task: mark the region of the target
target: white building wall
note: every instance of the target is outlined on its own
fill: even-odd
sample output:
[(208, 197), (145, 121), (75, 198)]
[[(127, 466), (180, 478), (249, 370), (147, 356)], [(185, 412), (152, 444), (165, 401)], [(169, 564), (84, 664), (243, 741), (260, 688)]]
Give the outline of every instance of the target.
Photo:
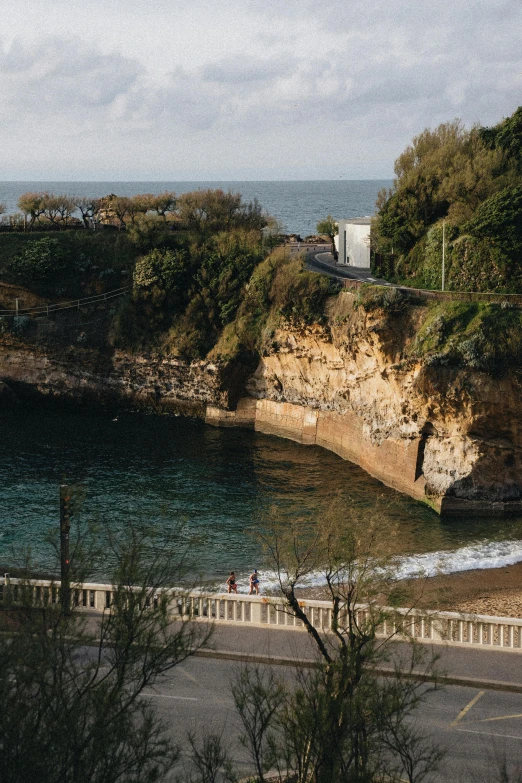
[(339, 220), (339, 233), (338, 237), (339, 251), (339, 263), (347, 265), (366, 269), (370, 269), (370, 224), (368, 218), (362, 218), (360, 223), (357, 219), (349, 220)]

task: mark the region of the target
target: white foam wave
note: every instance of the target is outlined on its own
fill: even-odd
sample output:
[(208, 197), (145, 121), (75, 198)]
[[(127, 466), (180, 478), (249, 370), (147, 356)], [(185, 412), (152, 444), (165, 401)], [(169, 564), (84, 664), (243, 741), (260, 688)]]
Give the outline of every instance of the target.
[[(476, 569), (486, 569), (503, 567), (522, 561), (522, 540), (506, 540), (504, 541), (481, 541), (453, 550), (441, 550), (397, 558), (395, 566), (397, 579), (432, 576)], [(278, 587), (278, 581), (276, 572), (267, 570), (260, 573), (262, 592), (270, 592)], [(309, 575), (300, 582), (301, 587), (320, 587), (325, 585), (325, 579), (322, 573), (318, 572)], [(248, 577), (242, 575), (237, 579), (238, 591), (242, 593), (248, 592), (249, 586)]]
[(483, 541), (463, 547), (453, 551), (444, 550), (430, 553), (426, 553), (399, 559), (397, 566), (397, 578), (414, 577), (418, 575), (427, 576), (433, 576), (437, 574), (445, 574), (476, 569), (483, 569), (498, 568), (514, 564), (522, 561), (522, 540), (509, 540), (505, 541)]

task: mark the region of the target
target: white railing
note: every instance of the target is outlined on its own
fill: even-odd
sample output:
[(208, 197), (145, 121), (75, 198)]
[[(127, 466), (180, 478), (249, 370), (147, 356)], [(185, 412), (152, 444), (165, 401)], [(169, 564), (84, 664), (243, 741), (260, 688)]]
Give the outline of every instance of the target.
[[(522, 652), (522, 619), (408, 609), (390, 609), (378, 630), (379, 638), (395, 634), (412, 637), (421, 642), (443, 643), (455, 646), (490, 648)], [(189, 617), (193, 620), (256, 627), (304, 630), (304, 626), (277, 597), (255, 596), (205, 592), (186, 592), (174, 589), (163, 591), (171, 595), (172, 617)], [(22, 589), (31, 590), (33, 603), (57, 603), (61, 600), (59, 582), (34, 579), (29, 581), (6, 577), (0, 587), (0, 606), (20, 601)], [(113, 600), (114, 586), (107, 584), (85, 583), (81, 585), (71, 585), (71, 602), (80, 610), (100, 613), (109, 610)], [(327, 601), (304, 599), (299, 604), (315, 628), (324, 632), (330, 628), (332, 619), (332, 604)], [(363, 622), (368, 609), (362, 606), (358, 608), (359, 620)], [(159, 597), (159, 591), (146, 599), (146, 604), (152, 604)]]

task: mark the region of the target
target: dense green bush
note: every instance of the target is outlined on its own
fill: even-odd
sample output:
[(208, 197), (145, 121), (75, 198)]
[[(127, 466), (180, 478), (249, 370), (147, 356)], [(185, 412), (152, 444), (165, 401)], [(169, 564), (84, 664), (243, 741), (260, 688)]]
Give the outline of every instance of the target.
[(465, 130), (459, 121), (443, 124), (434, 130), (426, 130), (416, 137), (395, 163), (396, 178), (393, 189), (380, 192), (377, 204), (378, 212), (372, 226), (372, 245), (375, 272), (392, 280), (434, 288), (441, 287), (442, 221), (446, 223), (446, 245), (448, 269), (447, 287), (455, 289), (517, 293), (522, 291), (522, 165), (519, 160), (522, 147), (522, 106), (512, 116), (493, 128)]
[(360, 307), (367, 313), (378, 311), (382, 311), (392, 315), (397, 314), (405, 310), (408, 302), (406, 295), (401, 290), (390, 287), (364, 285), (360, 287), (355, 299), (355, 307)]
[(2, 279), (8, 282), (15, 282), (50, 298), (64, 294), (79, 296), (119, 287), (127, 281), (136, 256), (136, 250), (125, 232), (106, 230), (94, 231), (70, 230), (50, 233), (41, 232), (0, 234), (0, 274)]
[(228, 358), (236, 356), (253, 357), (271, 350), (274, 333), (285, 321), (295, 326), (326, 323), (325, 303), (328, 297), (339, 292), (339, 284), (326, 276), (304, 271), (302, 259), (290, 256), (282, 249), (278, 249), (256, 267), (245, 289), (235, 320), (225, 329), (213, 351), (213, 355)]
[(463, 226), (463, 231), (477, 238), (489, 240), (497, 246), (514, 262), (522, 265), (522, 186), (513, 186), (505, 188), (488, 199), (478, 207), (473, 218)]
[(11, 271), (15, 280), (23, 285), (40, 290), (56, 289), (61, 292), (65, 287), (63, 281), (64, 277), (68, 277), (70, 272), (68, 268), (68, 259), (56, 239), (49, 237), (44, 237), (27, 243), (19, 255), (14, 258), (11, 263)]
[(484, 128), (480, 129), (480, 136), (486, 147), (493, 149), (500, 149), (505, 153), (509, 164), (522, 171), (522, 107), (519, 107), (514, 114), (500, 122), (499, 124), (491, 128)]
[(172, 296), (176, 302), (185, 301), (191, 273), (191, 259), (188, 253), (181, 251), (175, 251), (156, 248), (137, 260), (134, 272), (134, 284), (143, 291), (155, 291), (161, 296)]
[(522, 266), (511, 262), (510, 258), (503, 252), (501, 248), (488, 238), (478, 238), (466, 235), (456, 239), (447, 249), (448, 266), (447, 281), (447, 289), (459, 291), (468, 291), (510, 293), (521, 289)]
[(430, 365), (444, 365), (465, 367), (495, 375), (501, 374), (510, 368), (522, 366), (522, 310), (507, 305), (457, 302), (444, 302), (431, 306), (428, 310), (427, 315), (417, 334), (412, 350), (414, 356), (421, 357)]
[(326, 321), (324, 306), (326, 298), (333, 293), (339, 290), (338, 283), (327, 277), (316, 273), (305, 271), (301, 260), (297, 258), (291, 258), (279, 264), (273, 279), (270, 291), (270, 298), (272, 305), (279, 314), (291, 322), (308, 324)]
[(195, 358), (204, 356), (216, 342), (224, 326), (234, 320), (242, 299), (245, 287), (255, 267), (264, 257), (265, 251), (262, 245), (260, 232), (235, 230), (220, 233), (176, 250), (156, 248), (137, 260), (134, 275), (135, 288), (132, 302), (123, 307), (114, 324), (114, 338), (117, 344), (143, 345), (154, 342), (183, 356)]

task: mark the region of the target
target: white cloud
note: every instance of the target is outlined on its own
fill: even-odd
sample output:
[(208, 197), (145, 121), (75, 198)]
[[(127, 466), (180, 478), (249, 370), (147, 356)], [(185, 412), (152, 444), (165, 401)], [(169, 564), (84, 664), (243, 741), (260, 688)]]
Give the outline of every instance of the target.
[(119, 54), (105, 55), (94, 47), (85, 44), (80, 40), (64, 40), (50, 38), (31, 46), (17, 41), (0, 54), (0, 85), (1, 111), (5, 114), (13, 111), (20, 116), (26, 111), (43, 117), (56, 112), (64, 112), (71, 114), (78, 110), (108, 106), (119, 96), (128, 92), (136, 83), (139, 76), (144, 70), (140, 64)]
[(260, 176), (274, 176), (274, 167), (282, 177), (337, 176), (340, 164), (347, 176), (389, 176), (394, 159), (417, 132), (459, 115), (467, 123), (491, 124), (514, 111), (521, 99), (522, 57), (518, 35), (522, 21), (520, 0), (416, 0), (374, 0), (370, 7), (366, 0), (325, 0), (319, 9), (315, 0), (179, 0), (158, 0), (146, 9), (135, 0), (115, 0), (110, 5), (100, 0), (57, 0), (38, 18), (32, 0), (5, 0), (4, 18), (12, 20), (0, 58), (0, 144), (10, 152), (3, 175), (44, 177), (88, 170), (94, 179), (105, 175), (177, 177), (181, 169), (188, 178)]

